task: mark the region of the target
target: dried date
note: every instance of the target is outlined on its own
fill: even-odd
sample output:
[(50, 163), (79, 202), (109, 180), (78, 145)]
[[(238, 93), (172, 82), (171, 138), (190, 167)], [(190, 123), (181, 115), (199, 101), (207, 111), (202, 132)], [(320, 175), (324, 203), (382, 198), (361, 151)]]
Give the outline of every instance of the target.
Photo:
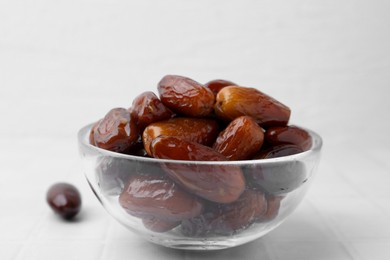
[(260, 126), (267, 128), (273, 126), (284, 126), (288, 123), (291, 111), (288, 107), (271, 97), (256, 89), (236, 86), (228, 86), (219, 91), (216, 97), (215, 112), (218, 117), (230, 121), (240, 116), (246, 115), (253, 117)]
[(241, 160), (250, 159), (255, 153), (259, 151), (263, 143), (264, 137), (263, 129), (250, 117), (246, 116), (242, 116), (235, 119), (220, 133), (215, 142), (213, 146), (214, 149), (225, 156), (230, 160)]
[(129, 150), (135, 144), (138, 139), (138, 129), (135, 122), (134, 118), (132, 118), (129, 111), (123, 108), (114, 108), (108, 112), (106, 116), (102, 119), (94, 130), (94, 139), (96, 146), (108, 150), (116, 152), (125, 152)]
[(206, 88), (201, 84), (191, 79), (185, 77), (173, 75), (166, 75), (158, 84), (158, 91), (162, 102), (168, 107), (179, 114), (195, 117), (203, 117), (208, 115), (212, 112), (215, 99), (214, 95), (210, 89)]
[[(223, 203), (229, 203), (238, 199), (245, 187), (245, 179), (239, 167), (235, 165), (215, 164), (199, 164), (163, 163), (164, 167), (169, 177), (188, 191), (208, 200)], [(183, 139), (175, 137), (165, 137), (161, 136), (152, 141), (151, 149), (153, 157), (161, 159), (183, 160), (196, 161), (225, 161), (227, 158), (209, 147)]]
[(203, 209), (203, 205), (200, 200), (181, 189), (178, 185), (163, 175), (140, 175), (131, 177), (123, 191), (119, 197), (119, 204), (131, 215), (145, 219), (152, 218), (156, 218), (170, 222), (175, 222), (200, 215)]

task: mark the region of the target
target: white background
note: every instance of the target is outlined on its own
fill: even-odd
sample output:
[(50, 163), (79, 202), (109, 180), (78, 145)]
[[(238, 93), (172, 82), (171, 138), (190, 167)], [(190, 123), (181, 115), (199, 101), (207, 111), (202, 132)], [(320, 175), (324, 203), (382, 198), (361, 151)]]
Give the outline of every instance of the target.
[[(0, 0), (0, 259), (180, 259), (388, 259), (390, 252), (390, 161), (389, 119), (390, 105), (390, 2), (386, 0), (326, 0), (257, 1), (209, 0), (184, 1), (176, 0), (51, 1), (45, 0), (28, 1)], [(138, 239), (110, 218), (94, 198), (85, 181), (78, 156), (76, 133), (82, 126), (103, 116), (111, 107), (130, 107), (133, 97), (146, 90), (156, 90), (156, 84), (166, 74), (185, 75), (203, 83), (215, 78), (224, 78), (245, 86), (257, 88), (290, 106), (292, 110), (291, 123), (311, 128), (321, 134), (324, 140), (323, 155), (317, 178), (306, 199), (292, 216), (275, 231), (250, 244), (230, 250), (207, 253), (193, 253), (162, 248)], [(51, 213), (45, 202), (45, 191), (56, 181), (68, 181), (79, 187), (83, 196), (83, 211), (76, 222), (64, 223)]]

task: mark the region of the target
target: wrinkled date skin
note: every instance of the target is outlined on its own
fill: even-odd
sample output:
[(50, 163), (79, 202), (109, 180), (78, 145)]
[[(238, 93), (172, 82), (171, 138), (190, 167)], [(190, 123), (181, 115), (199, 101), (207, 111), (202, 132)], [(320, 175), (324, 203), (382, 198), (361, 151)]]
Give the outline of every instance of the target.
[(250, 117), (246, 116), (242, 116), (235, 119), (220, 133), (215, 142), (213, 146), (214, 149), (225, 156), (230, 160), (240, 160), (251, 159), (255, 153), (259, 151), (263, 143), (264, 138), (264, 134), (262, 128)]
[(188, 140), (192, 141), (209, 146), (211, 146), (215, 140), (218, 134), (219, 129), (219, 125), (215, 120), (211, 119), (185, 118), (174, 118), (154, 123), (145, 128), (142, 138), (143, 139), (144, 147), (148, 154), (151, 156), (150, 145), (155, 138), (159, 136), (171, 136), (182, 137)]
[(201, 117), (209, 115), (213, 109), (215, 97), (211, 90), (205, 87), (201, 84), (191, 79), (185, 77), (173, 75), (167, 75), (161, 79), (161, 80), (158, 84), (158, 91), (162, 103), (175, 112), (184, 115), (195, 117)]
[(132, 116), (133, 114), (137, 121), (138, 128), (142, 130), (151, 123), (171, 118), (174, 114), (170, 109), (165, 106), (153, 92), (148, 91), (141, 94), (134, 99), (132, 105), (131, 110)]
[(131, 116), (129, 111), (123, 108), (114, 108), (103, 118), (94, 130), (94, 137), (95, 145), (103, 149), (122, 153), (128, 151), (135, 144), (138, 139), (138, 130), (135, 121)]
[[(188, 191), (208, 200), (221, 203), (229, 203), (237, 200), (245, 188), (245, 179), (239, 167), (234, 165), (211, 165), (207, 164), (199, 165), (188, 165), (173, 163), (164, 163), (164, 167), (169, 177)], [(183, 160), (196, 161), (227, 161), (226, 157), (215, 151), (211, 148), (200, 144), (175, 137), (165, 137), (161, 136), (152, 141), (151, 149), (153, 157), (161, 159)]]
[(265, 139), (268, 144), (275, 146), (275, 145), (288, 144), (296, 145), (303, 151), (309, 150), (312, 144), (312, 139), (308, 132), (303, 129), (296, 126), (286, 126), (284, 127), (272, 127), (268, 129), (265, 133)]
[(179, 222), (172, 222), (155, 218), (146, 218), (142, 220), (143, 223), (146, 228), (154, 232), (161, 233), (166, 232), (176, 227), (181, 223)]
[(131, 215), (145, 219), (152, 218), (156, 218), (170, 222), (175, 222), (201, 215), (204, 206), (200, 200), (186, 192), (167, 177), (159, 175), (152, 175), (148, 176), (144, 175), (139, 175), (137, 176), (132, 176), (129, 180), (123, 191), (119, 197), (119, 204)]
[(260, 191), (246, 190), (237, 201), (229, 204), (218, 204), (208, 208), (203, 214), (197, 217), (183, 221), (181, 227), (182, 233), (187, 236), (203, 236), (207, 234), (213, 234), (230, 235), (238, 231), (246, 228), (259, 218), (266, 214), (267, 206), (267, 202), (264, 193)]
[(303, 152), (303, 151), (299, 146), (290, 144), (283, 144), (279, 145), (271, 146), (267, 148), (262, 150), (257, 154), (252, 158), (254, 159), (267, 159), (280, 157), (292, 155), (297, 154)]
[(230, 81), (221, 79), (215, 79), (217, 80), (212, 80), (208, 82), (204, 85), (205, 87), (210, 89), (214, 94), (216, 96), (221, 89), (228, 86), (236, 86), (238, 85)]
[(46, 196), (46, 200), (49, 205), (53, 211), (64, 219), (69, 220), (76, 216), (79, 212), (81, 208), (81, 196), (77, 188), (71, 184), (65, 183), (57, 183), (52, 185), (47, 192)]
[(215, 112), (217, 116), (225, 120), (231, 121), (240, 116), (245, 115), (253, 117), (258, 124), (265, 128), (273, 126), (286, 126), (289, 120), (291, 112), (289, 108), (278, 101), (256, 89), (236, 86), (229, 86), (221, 89), (218, 93), (216, 97)]

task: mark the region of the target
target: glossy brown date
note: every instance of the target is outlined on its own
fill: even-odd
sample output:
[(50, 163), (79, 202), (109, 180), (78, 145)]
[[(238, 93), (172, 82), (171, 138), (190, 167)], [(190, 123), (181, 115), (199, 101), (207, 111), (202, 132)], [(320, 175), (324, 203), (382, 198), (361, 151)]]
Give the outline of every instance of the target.
[(134, 99), (132, 104), (131, 111), (132, 115), (136, 118), (138, 127), (139, 129), (143, 129), (151, 123), (171, 118), (174, 115), (172, 111), (164, 105), (154, 93), (150, 91), (148, 91), (141, 94)]
[(46, 196), (46, 200), (49, 205), (54, 212), (63, 218), (68, 220), (76, 216), (79, 212), (81, 208), (81, 196), (78, 190), (74, 185), (67, 183), (57, 183), (52, 185), (47, 192)]
[(206, 88), (201, 84), (191, 79), (185, 77), (174, 75), (167, 75), (161, 79), (161, 80), (158, 84), (158, 91), (162, 103), (175, 112), (183, 115), (195, 117), (201, 117), (209, 115), (212, 112), (215, 99), (214, 95), (210, 89)]
[(134, 118), (132, 118), (129, 111), (123, 108), (115, 108), (110, 110), (107, 114), (100, 122), (94, 130), (94, 137), (95, 145), (101, 148), (112, 151), (117, 152), (125, 152), (129, 150), (138, 139), (138, 130)]
[(166, 120), (162, 121), (151, 124), (147, 127), (145, 129), (142, 136), (144, 147), (148, 154), (151, 156), (150, 145), (155, 138), (159, 136), (171, 136), (182, 137), (188, 140), (192, 141), (209, 146), (213, 143), (217, 136), (219, 127), (217, 122), (212, 119), (186, 118), (173, 118)]
[(225, 120), (231, 121), (240, 116), (246, 115), (253, 117), (258, 124), (263, 127), (266, 128), (273, 126), (284, 126), (288, 123), (291, 112), (289, 108), (278, 101), (256, 89), (236, 86), (228, 86), (219, 91), (216, 97), (215, 112), (217, 116)]
[(238, 85), (230, 81), (221, 79), (215, 79), (217, 80), (212, 80), (208, 82), (204, 85), (205, 87), (210, 89), (213, 93), (216, 96), (221, 89), (228, 86), (234, 86)]
[(152, 218), (156, 218), (170, 222), (175, 222), (194, 217), (200, 215), (203, 209), (203, 205), (200, 200), (186, 192), (171, 180), (163, 175), (140, 175), (136, 176), (132, 176), (129, 180), (123, 191), (119, 197), (119, 204), (131, 215), (145, 219)]
[(241, 160), (250, 159), (255, 153), (259, 151), (263, 143), (264, 138), (264, 134), (262, 128), (250, 117), (246, 116), (242, 116), (235, 119), (220, 133), (215, 142), (213, 146), (214, 149), (225, 156), (230, 160)]
[(268, 129), (265, 133), (265, 139), (267, 143), (273, 146), (277, 145), (286, 144), (296, 145), (303, 151), (309, 150), (312, 144), (312, 140), (311, 137), (307, 131), (299, 127), (295, 126), (287, 126), (283, 127), (272, 127)]
[[(245, 179), (239, 167), (234, 165), (217, 165), (205, 164), (191, 165), (172, 163), (163, 163), (164, 167), (169, 177), (185, 189), (190, 192), (208, 200), (221, 203), (229, 203), (237, 200), (244, 190), (245, 186)], [(176, 137), (165, 137), (161, 136), (152, 141), (151, 149), (153, 157), (161, 159), (183, 160), (196, 161), (225, 161), (227, 158), (209, 147), (200, 144)]]
[(217, 204), (209, 207), (204, 213), (197, 217), (185, 220), (182, 222), (181, 229), (182, 233), (187, 236), (203, 236), (209, 234), (231, 235), (233, 233), (246, 228), (256, 221), (259, 216), (263, 216), (266, 212), (267, 204), (264, 193), (258, 191), (246, 190), (237, 201), (229, 204)]

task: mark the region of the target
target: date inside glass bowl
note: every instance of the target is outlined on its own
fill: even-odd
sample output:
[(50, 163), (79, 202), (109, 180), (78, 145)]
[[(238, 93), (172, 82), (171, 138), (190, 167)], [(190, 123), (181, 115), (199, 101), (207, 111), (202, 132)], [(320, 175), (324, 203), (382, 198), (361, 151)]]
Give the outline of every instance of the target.
[(158, 83), (157, 94), (147, 91), (134, 98), (130, 108), (113, 108), (103, 117), (81, 129), (78, 136), (81, 157), (84, 163), (85, 174), (92, 189), (101, 203), (112, 216), (130, 230), (147, 240), (167, 247), (196, 250), (212, 250), (233, 247), (252, 241), (266, 234), (282, 223), (300, 203), (311, 183), (319, 161), (322, 142), (321, 136), (306, 128), (289, 124), (291, 110), (287, 106), (257, 89), (240, 86), (228, 80), (212, 80), (204, 85), (186, 77), (167, 75)]

